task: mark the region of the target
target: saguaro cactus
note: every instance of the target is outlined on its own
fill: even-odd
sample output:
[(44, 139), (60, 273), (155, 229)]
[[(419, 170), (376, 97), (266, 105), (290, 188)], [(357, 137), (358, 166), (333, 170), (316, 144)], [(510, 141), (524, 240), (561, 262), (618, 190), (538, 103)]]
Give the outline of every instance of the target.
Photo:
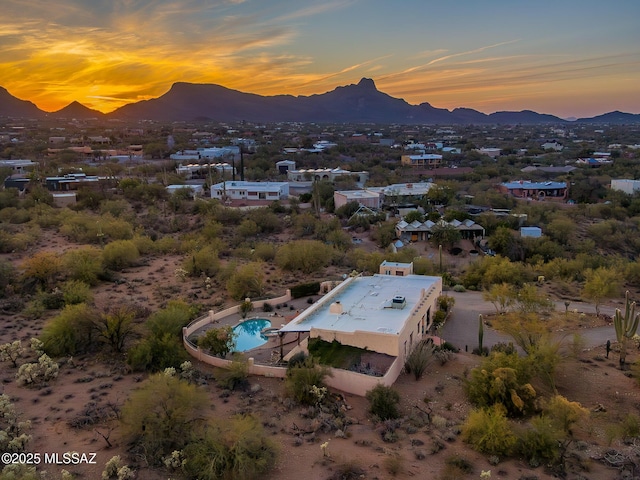
[(483, 318), (482, 314), (479, 314), (478, 324), (478, 328), (479, 354), (482, 355), (484, 354), (483, 345), (483, 332), (484, 334), (483, 325)]
[(628, 340), (632, 338), (636, 333), (640, 319), (640, 313), (635, 313), (636, 302), (630, 302), (628, 290), (625, 295), (625, 311), (623, 315), (620, 309), (616, 309), (614, 317), (614, 324), (617, 340), (620, 344), (620, 359), (619, 361), (622, 368), (625, 364), (626, 360), (626, 349)]

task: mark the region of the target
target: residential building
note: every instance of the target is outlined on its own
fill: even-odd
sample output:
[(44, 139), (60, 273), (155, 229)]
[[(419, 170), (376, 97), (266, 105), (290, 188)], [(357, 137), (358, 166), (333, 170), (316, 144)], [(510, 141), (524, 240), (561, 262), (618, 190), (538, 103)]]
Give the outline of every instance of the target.
[(469, 219), (461, 221), (453, 219), (450, 223), (443, 220), (436, 222), (429, 220), (422, 222), (416, 220), (408, 224), (404, 219), (397, 223), (395, 228), (397, 237), (403, 242), (409, 242), (428, 241), (436, 228), (452, 227), (459, 231), (463, 239), (470, 239), (483, 238), (485, 234), (484, 228), (480, 225)]
[(555, 141), (548, 141), (542, 144), (541, 147), (542, 149), (547, 150), (562, 151), (564, 147), (563, 147), (562, 143), (558, 142), (554, 140)]
[(173, 185), (170, 185), (165, 188), (170, 194), (174, 194), (178, 191), (189, 189), (193, 197), (199, 196), (203, 195), (204, 191), (203, 185), (195, 184), (177, 184)]
[(498, 186), (499, 191), (519, 198), (523, 198), (539, 200), (551, 199), (558, 200), (566, 200), (568, 197), (568, 188), (566, 182), (539, 182), (523, 181), (519, 181), (507, 182), (503, 183)]
[(291, 171), (295, 170), (296, 166), (296, 165), (295, 161), (289, 160), (284, 160), (276, 162), (276, 168), (280, 174), (286, 174), (290, 171)]
[[(442, 278), (410, 274), (400, 275), (388, 273), (369, 276), (358, 276), (348, 278), (282, 328), (279, 332), (308, 332), (310, 338), (320, 338), (329, 342), (336, 341), (342, 344), (360, 348), (394, 357), (403, 364), (407, 356), (415, 345), (429, 332), (437, 306), (437, 299), (442, 293)], [(410, 271), (411, 266), (403, 267), (398, 265), (393, 266), (395, 272)], [(389, 269), (390, 265), (382, 264), (380, 269)]]
[(22, 159), (17, 159), (13, 160), (0, 160), (0, 167), (8, 167), (12, 169), (12, 173), (16, 173), (21, 174), (31, 170), (39, 165), (38, 162), (34, 162), (30, 160)]
[(640, 191), (640, 180), (622, 179), (612, 179), (610, 189), (621, 191), (629, 195), (632, 195)]
[(524, 226), (520, 228), (520, 237), (536, 238), (540, 238), (542, 235), (542, 231), (540, 227), (532, 226)]
[(480, 154), (486, 155), (492, 158), (494, 158), (498, 157), (501, 153), (501, 149), (499, 148), (481, 148), (477, 150)]
[(211, 198), (219, 199), (223, 201), (230, 200), (241, 200), (256, 201), (263, 200), (274, 201), (287, 199), (289, 195), (289, 184), (286, 182), (260, 182), (238, 181), (226, 181), (211, 186)]
[(437, 168), (442, 162), (442, 155), (436, 154), (422, 154), (418, 155), (401, 155), (401, 164), (415, 168)]
[(334, 191), (334, 204), (336, 209), (341, 207), (346, 204), (354, 201), (359, 203), (359, 204), (372, 209), (381, 209), (381, 196), (378, 192), (374, 192), (367, 190), (354, 190), (352, 191)]
[(365, 184), (369, 177), (369, 173), (364, 171), (358, 172), (353, 172), (339, 168), (330, 169), (328, 168), (321, 168), (319, 169), (303, 169), (297, 170), (293, 169), (288, 171), (287, 174), (288, 180), (295, 182), (324, 181), (334, 182), (337, 178), (344, 177), (352, 177), (356, 183)]

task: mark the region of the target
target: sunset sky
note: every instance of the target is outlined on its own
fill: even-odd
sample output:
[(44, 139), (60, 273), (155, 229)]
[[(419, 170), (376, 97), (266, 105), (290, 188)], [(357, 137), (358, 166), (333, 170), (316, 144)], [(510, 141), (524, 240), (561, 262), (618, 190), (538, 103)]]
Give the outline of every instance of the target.
[(563, 117), (591, 116), (615, 110), (640, 114), (640, 0), (456, 0), (288, 0), (0, 0), (0, 85), (19, 98), (31, 101), (46, 111), (58, 110), (74, 100), (107, 113), (124, 104), (160, 96), (175, 82), (211, 83), (262, 95), (284, 94), (305, 95), (328, 92), (337, 86), (357, 83), (363, 77), (373, 78), (379, 90), (414, 104), (425, 102), (440, 108), (470, 107), (484, 112), (530, 109)]

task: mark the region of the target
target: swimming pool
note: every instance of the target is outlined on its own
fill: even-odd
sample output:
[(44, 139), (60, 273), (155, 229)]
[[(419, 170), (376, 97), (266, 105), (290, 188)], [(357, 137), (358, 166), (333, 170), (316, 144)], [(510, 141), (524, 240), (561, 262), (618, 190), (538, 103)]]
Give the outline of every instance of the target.
[(260, 333), (264, 328), (271, 327), (271, 321), (264, 319), (250, 319), (252, 320), (247, 320), (235, 326), (233, 329), (236, 334), (236, 344), (235, 351), (241, 352), (253, 349), (262, 345), (267, 342), (268, 338)]

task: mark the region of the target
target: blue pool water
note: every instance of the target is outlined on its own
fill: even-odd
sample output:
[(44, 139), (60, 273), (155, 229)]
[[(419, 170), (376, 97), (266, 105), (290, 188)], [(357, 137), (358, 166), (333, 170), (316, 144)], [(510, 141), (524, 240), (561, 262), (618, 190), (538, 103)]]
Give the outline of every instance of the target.
[(239, 352), (250, 350), (262, 345), (267, 342), (267, 337), (261, 334), (261, 332), (264, 328), (271, 327), (271, 321), (264, 319), (252, 319), (241, 323), (233, 328), (233, 329), (236, 334), (236, 346), (235, 350)]

